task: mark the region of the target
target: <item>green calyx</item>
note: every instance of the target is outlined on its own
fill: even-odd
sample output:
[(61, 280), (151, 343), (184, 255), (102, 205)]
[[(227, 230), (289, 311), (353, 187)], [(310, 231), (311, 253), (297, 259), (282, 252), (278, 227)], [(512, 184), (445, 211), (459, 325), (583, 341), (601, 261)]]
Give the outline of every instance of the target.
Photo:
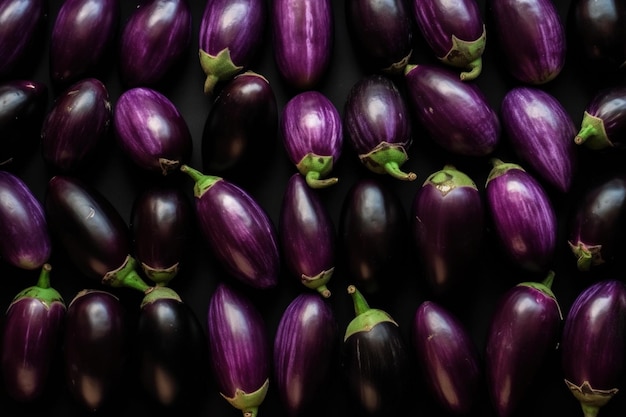
[(547, 274), (543, 281), (539, 282), (523, 282), (518, 284), (518, 286), (523, 286), (533, 288), (545, 294), (552, 299), (555, 303), (559, 311), (559, 316), (563, 319), (562, 313), (558, 302), (554, 293), (551, 288), (554, 280), (555, 275), (554, 271), (550, 270)]
[(199, 198), (218, 181), (222, 180), (222, 178), (216, 176), (206, 175), (197, 170), (192, 168), (187, 165), (183, 164), (180, 168), (181, 171), (186, 174), (195, 182), (194, 187), (194, 197)]
[(224, 398), (235, 408), (242, 411), (244, 417), (256, 417), (258, 413), (258, 408), (263, 402), (266, 396), (269, 386), (269, 379), (266, 379), (263, 385), (257, 390), (250, 393), (246, 393), (238, 388), (233, 397), (228, 397), (223, 394), (220, 395)]
[(310, 289), (317, 290), (324, 298), (328, 298), (332, 295), (330, 291), (326, 285), (332, 277), (334, 271), (334, 267), (327, 270), (323, 271), (316, 275), (311, 277), (303, 274), (301, 277), (301, 281), (304, 286)]
[(495, 178), (500, 176), (512, 169), (517, 169), (525, 171), (519, 164), (503, 162), (502, 160), (495, 158), (491, 160), (492, 164), (492, 168), (490, 172), (486, 181), (488, 183)]
[(158, 285), (166, 285), (178, 274), (179, 266), (178, 262), (173, 265), (167, 268), (154, 268), (144, 263), (141, 263), (141, 267), (145, 275), (152, 281)]
[(132, 256), (127, 255), (125, 262), (117, 269), (106, 273), (102, 279), (102, 284), (113, 287), (120, 287), (131, 288), (145, 293), (150, 288), (139, 275), (137, 271), (137, 261)]
[(566, 379), (564, 381), (567, 387), (581, 405), (585, 417), (596, 417), (601, 407), (607, 404), (610, 399), (618, 392), (617, 388), (606, 390), (599, 390), (592, 387), (588, 381), (584, 381), (581, 385), (577, 385)]
[(165, 299), (172, 299), (182, 303), (181, 297), (172, 289), (168, 287), (162, 286), (156, 286), (150, 288), (146, 291), (145, 295), (140, 305), (141, 308), (158, 300)]
[(453, 165), (445, 165), (444, 168), (430, 175), (426, 180), (424, 184), (430, 184), (438, 189), (444, 196), (454, 189), (462, 187), (469, 187), (477, 190), (477, 187), (473, 180), (466, 174), (458, 170)]
[(486, 34), (485, 25), (483, 25), (483, 30), (480, 37), (472, 41), (465, 41), (460, 39), (455, 36), (451, 37), (452, 46), (446, 55), (439, 58), (442, 62), (455, 67), (467, 69), (459, 75), (462, 81), (466, 81), (473, 80), (479, 76), (482, 70), (482, 56), (485, 49), (486, 41)]
[(398, 144), (393, 144), (383, 141), (368, 153), (359, 155), (361, 162), (370, 170), (375, 173), (382, 174), (386, 173), (400, 180), (412, 181), (417, 178), (416, 174), (412, 172), (403, 172), (399, 167), (408, 160), (408, 156), (404, 147)]
[(52, 304), (57, 303), (66, 304), (59, 292), (50, 286), (50, 279), (51, 265), (46, 263), (42, 267), (38, 280), (36, 284), (21, 291), (14, 297), (13, 302), (26, 298), (32, 298), (40, 300), (45, 307), (49, 309)]
[(216, 55), (209, 54), (200, 48), (199, 53), (199, 60), (202, 69), (206, 75), (206, 79), (204, 85), (204, 93), (208, 95), (212, 94), (216, 84), (221, 81), (227, 80), (232, 78), (244, 68), (236, 65), (232, 62), (229, 49), (225, 48)]
[(389, 314), (382, 310), (371, 308), (363, 296), (354, 285), (350, 285), (347, 289), (352, 298), (356, 316), (348, 325), (344, 337), (344, 341), (354, 334), (362, 332), (368, 332), (378, 324), (384, 322), (390, 322), (397, 326), (397, 323), (393, 320)]
[(322, 156), (312, 153), (307, 153), (296, 166), (299, 172), (304, 176), (307, 183), (310, 187), (315, 189), (324, 188), (334, 184), (338, 182), (338, 178), (334, 177), (328, 178), (325, 177), (332, 171), (334, 162), (332, 156)]
[(409, 61), (412, 55), (413, 50), (411, 49), (407, 55), (397, 62), (394, 63), (387, 67), (382, 69), (382, 72), (385, 73), (389, 74), (394, 75), (401, 73), (405, 68)]
[(581, 123), (581, 127), (574, 139), (574, 142), (578, 145), (584, 144), (587, 147), (594, 150), (598, 150), (614, 146), (608, 137), (605, 128), (603, 120), (585, 111), (583, 115), (583, 119)]
[(407, 64), (404, 69), (404, 75), (406, 76), (414, 69), (418, 67), (418, 65), (416, 64)]
[(571, 250), (576, 257), (578, 270), (582, 272), (587, 272), (594, 266), (602, 264), (605, 262), (602, 256), (601, 249), (602, 251), (602, 245), (586, 245), (581, 242), (574, 244), (568, 242)]

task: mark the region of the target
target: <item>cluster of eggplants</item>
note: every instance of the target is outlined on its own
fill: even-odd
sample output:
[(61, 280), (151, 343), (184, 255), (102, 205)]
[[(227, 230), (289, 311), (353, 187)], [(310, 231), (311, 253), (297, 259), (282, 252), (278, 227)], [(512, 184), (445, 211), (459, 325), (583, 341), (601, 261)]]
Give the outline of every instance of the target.
[(416, 174), (412, 172), (402, 172), (401, 165), (408, 160), (407, 152), (412, 143), (412, 127), (408, 109), (403, 96), (394, 82), (386, 76), (376, 74), (363, 77), (352, 87), (345, 102), (343, 120), (346, 137), (357, 153), (362, 163), (373, 172), (380, 173), (386, 173), (398, 179), (410, 181), (416, 179)]
[(614, 85), (597, 91), (585, 107), (579, 131), (575, 137), (575, 143), (579, 145), (583, 144), (589, 148), (595, 150), (600, 150), (612, 148), (612, 147), (623, 148), (626, 141), (626, 87), (618, 85)]

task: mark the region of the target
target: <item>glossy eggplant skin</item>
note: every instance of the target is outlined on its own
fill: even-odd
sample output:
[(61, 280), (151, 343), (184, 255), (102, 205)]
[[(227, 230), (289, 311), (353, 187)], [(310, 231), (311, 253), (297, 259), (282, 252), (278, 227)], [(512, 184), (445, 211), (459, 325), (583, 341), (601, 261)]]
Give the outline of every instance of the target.
[(613, 147), (623, 149), (626, 145), (626, 105), (626, 87), (618, 85), (598, 90), (585, 107), (579, 131), (574, 139), (576, 144), (583, 144), (589, 148), (595, 150), (609, 149)]

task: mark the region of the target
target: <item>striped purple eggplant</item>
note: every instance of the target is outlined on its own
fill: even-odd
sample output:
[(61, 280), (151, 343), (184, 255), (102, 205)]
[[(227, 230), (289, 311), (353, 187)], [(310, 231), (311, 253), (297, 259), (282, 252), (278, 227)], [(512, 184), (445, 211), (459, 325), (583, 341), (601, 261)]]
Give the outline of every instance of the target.
[(410, 0), (414, 19), (418, 29), (437, 58), (444, 64), (461, 69), (460, 77), (463, 81), (476, 79), (482, 73), (482, 58), (486, 43), (486, 29), (477, 0), (465, 0), (453, 2), (442, 0)]
[(605, 279), (592, 284), (581, 292), (574, 301), (566, 317), (561, 340), (562, 369), (566, 385), (575, 398), (579, 401), (585, 417), (596, 417), (599, 411), (617, 392), (623, 379), (624, 365), (624, 352), (626, 348), (626, 287), (623, 282), (613, 279)]
[(304, 293), (295, 297), (289, 304), (283, 313), (278, 324), (274, 341), (273, 359), (275, 381), (282, 405), (288, 416), (293, 417), (299, 416), (313, 404), (324, 392), (324, 388), (329, 385), (329, 380), (334, 362), (334, 356), (338, 348), (338, 330), (333, 311), (329, 303), (317, 294)]
[(342, 120), (338, 110), (333, 103), (323, 94), (314, 90), (309, 90), (295, 95), (284, 105), (279, 127), (284, 147), (290, 160), (305, 177), (308, 185), (314, 188), (322, 188), (334, 184), (339, 180), (335, 177), (327, 178), (342, 153), (343, 139), (343, 129)]
[(107, 88), (101, 81), (95, 78), (85, 78), (71, 85), (56, 98), (52, 107), (45, 117), (41, 131), (41, 150), (43, 159), (49, 167), (60, 173), (77, 172), (93, 162), (94, 156), (109, 136), (112, 113), (111, 104)]
[(585, 107), (579, 131), (575, 137), (574, 142), (579, 145), (583, 144), (589, 148), (595, 150), (609, 149), (613, 147), (624, 148), (626, 144), (626, 87), (618, 85), (598, 90)]
[(56, 355), (60, 353), (60, 345), (66, 310), (65, 302), (59, 292), (50, 285), (50, 277), (51, 265), (46, 263), (42, 267), (40, 275), (36, 285), (26, 288), (18, 293), (11, 302), (5, 314), (2, 332), (2, 354), (1, 367), (4, 385), (10, 397), (17, 401), (24, 402), (32, 402), (40, 398), (46, 389), (52, 365), (56, 359)]
[(255, 417), (264, 400), (268, 389), (271, 370), (271, 346), (264, 319), (256, 307), (245, 294), (224, 283), (219, 283), (210, 299), (207, 317), (207, 327), (210, 357), (213, 371), (220, 394), (235, 408), (242, 411), (244, 417)]
[(165, 176), (172, 172), (177, 172), (180, 165), (187, 162), (191, 155), (193, 144), (190, 130), (183, 116), (174, 103), (163, 94), (149, 87), (136, 87), (125, 91), (118, 99), (113, 111), (114, 129), (117, 142), (124, 153), (141, 169)]
[(204, 86), (204, 94), (212, 94), (217, 83), (231, 79), (240, 72), (248, 68), (256, 56), (263, 41), (267, 22), (267, 6), (265, 0), (205, 0), (205, 6), (199, 28), (199, 59), (202, 69), (206, 75)]
[(433, 141), (446, 150), (458, 154), (472, 156), (484, 156), (493, 152), (500, 140), (501, 127), (498, 114), (491, 106), (482, 92), (475, 84), (461, 81), (458, 75), (450, 69), (427, 64), (407, 65), (405, 72), (405, 78), (409, 100), (413, 109), (413, 114), (418, 122), (423, 126)]
[(331, 0), (273, 0), (271, 5), (270, 20), (275, 63), (279, 73), (288, 85), (300, 91), (313, 89), (319, 84), (329, 68), (334, 46), (334, 16)]
[(212, 250), (212, 254), (230, 275), (249, 286), (259, 289), (267, 289), (277, 286), (281, 262), (277, 232), (269, 216), (252, 195), (233, 183), (220, 177), (206, 175), (184, 164), (180, 169), (190, 176), (194, 183), (195, 211), (200, 231)]
[(403, 96), (392, 79), (382, 75), (375, 74), (366, 76), (357, 81), (350, 90), (344, 106), (343, 123), (347, 138), (357, 153), (362, 163), (374, 173), (386, 173), (398, 179), (411, 181), (416, 178), (416, 174), (412, 172), (403, 172), (400, 166), (408, 160), (407, 152), (412, 143), (412, 127), (408, 107)]
[(545, 272), (553, 260), (556, 248), (557, 234), (557, 223), (555, 211), (551, 201), (545, 190), (537, 180), (519, 165), (514, 163), (506, 163), (498, 159), (494, 159), (492, 168), (485, 183), (487, 204), (496, 235), (502, 245), (503, 250), (514, 264), (526, 270), (533, 272)]
[(444, 307), (433, 301), (424, 301), (418, 307), (413, 318), (412, 329), (412, 345), (418, 365), (422, 371), (426, 384), (440, 406), (449, 412), (456, 415), (464, 415), (473, 410), (477, 403), (478, 388), (482, 382), (482, 365), (479, 353), (468, 331), (460, 320)]
[(570, 190), (573, 178), (578, 165), (577, 148), (573, 140), (576, 135), (576, 127), (570, 115), (557, 98), (540, 88), (523, 86), (513, 88), (506, 93), (501, 104), (501, 121), (510, 143), (521, 160), (534, 170), (539, 177), (560, 192), (565, 193)]
[(485, 348), (485, 370), (489, 395), (497, 417), (507, 417), (513, 415), (523, 398), (532, 388), (532, 382), (541, 373), (541, 368), (551, 351), (556, 351), (559, 342), (562, 317), (558, 302), (551, 288), (555, 274), (550, 270), (543, 282), (525, 282), (518, 284), (500, 296), (490, 319)]

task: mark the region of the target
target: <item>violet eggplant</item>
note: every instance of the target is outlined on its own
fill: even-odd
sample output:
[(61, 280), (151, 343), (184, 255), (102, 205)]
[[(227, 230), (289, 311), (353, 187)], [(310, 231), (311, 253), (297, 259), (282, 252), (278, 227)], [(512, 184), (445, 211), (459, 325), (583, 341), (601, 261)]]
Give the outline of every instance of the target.
[(51, 265), (46, 263), (42, 267), (40, 275), (36, 285), (26, 288), (18, 293), (11, 302), (6, 312), (3, 325), (2, 350), (2, 374), (5, 388), (10, 397), (19, 402), (31, 402), (41, 398), (48, 382), (51, 369), (59, 351), (64, 324), (66, 305), (60, 293), (50, 285), (50, 277)]
[(283, 313), (278, 324), (274, 341), (273, 359), (275, 380), (282, 405), (288, 416), (293, 417), (299, 416), (306, 410), (324, 393), (323, 389), (327, 384), (334, 362), (334, 355), (338, 347), (338, 330), (333, 311), (329, 303), (317, 294), (304, 293), (295, 297), (289, 304)]
[(454, 2), (448, 2), (444, 0), (411, 0), (413, 16), (417, 27), (425, 40), (439, 61), (447, 65), (461, 69), (460, 78), (465, 81), (476, 79), (482, 73), (482, 58), (486, 43), (486, 29), (477, 0), (466, 0)]
[(622, 380), (624, 369), (624, 355), (626, 336), (624, 319), (626, 312), (626, 287), (623, 282), (613, 279), (605, 279), (592, 284), (583, 290), (575, 299), (566, 317), (561, 340), (562, 369), (566, 386), (581, 405), (585, 417), (597, 416), (600, 409), (617, 393), (619, 384)]
[(158, 173), (165, 176), (172, 172), (177, 172), (180, 165), (187, 162), (191, 155), (193, 144), (190, 130), (183, 116), (173, 102), (163, 94), (149, 87), (135, 87), (123, 92), (115, 105), (113, 115), (115, 136), (120, 147), (127, 156), (140, 168), (149, 172)]
[(224, 283), (219, 283), (210, 299), (207, 317), (208, 342), (212, 368), (220, 394), (235, 408), (242, 411), (244, 417), (255, 417), (267, 394), (271, 369), (271, 347), (266, 325), (262, 316), (256, 307), (247, 296)]
[(205, 6), (200, 24), (199, 35), (199, 62), (206, 76), (204, 84), (204, 94), (212, 94), (217, 83), (228, 80), (249, 67), (263, 42), (267, 19), (267, 6), (264, 0), (207, 0)]
[(616, 85), (597, 91), (585, 107), (579, 131), (574, 139), (575, 143), (579, 145), (583, 144), (590, 149), (597, 150), (609, 149), (613, 147), (624, 148), (626, 143), (626, 103), (626, 87)]
[(551, 351), (556, 351), (560, 338), (562, 315), (558, 302), (551, 288), (555, 274), (550, 270), (543, 282), (523, 282), (510, 289), (500, 297), (490, 319), (485, 348), (485, 370), (489, 395), (497, 417), (507, 417), (513, 415), (522, 400), (530, 391), (532, 382), (541, 373), (541, 368)]
[(498, 114), (491, 106), (482, 92), (475, 84), (461, 81), (457, 74), (450, 69), (427, 64), (409, 65), (405, 68), (405, 80), (413, 115), (416, 119), (425, 129), (433, 141), (446, 150), (458, 154), (472, 156), (484, 156), (493, 152), (500, 140), (501, 127)]
[(283, 109), (279, 127), (284, 147), (290, 160), (305, 177), (308, 185), (314, 188), (323, 188), (334, 184), (339, 180), (335, 177), (327, 178), (342, 153), (343, 139), (343, 129), (341, 117), (337, 108), (328, 98), (318, 91), (311, 90), (297, 94), (287, 101)]
[(152, 86), (160, 82), (181, 59), (191, 43), (192, 27), (192, 15), (187, 0), (153, 0), (149, 2), (143, 2), (133, 11), (122, 30), (119, 49), (119, 67), (122, 80), (127, 87)]
[(347, 139), (356, 151), (362, 163), (371, 171), (377, 173), (386, 173), (398, 179), (412, 181), (417, 177), (415, 173), (402, 171), (400, 166), (408, 160), (407, 152), (412, 143), (412, 127), (408, 109), (403, 96), (393, 81), (386, 76), (374, 74), (362, 78), (354, 84), (349, 93), (344, 106), (343, 124)]
[(224, 269), (234, 278), (252, 287), (259, 289), (268, 289), (277, 286), (281, 262), (276, 228), (265, 210), (249, 193), (233, 183), (219, 177), (206, 175), (184, 164), (180, 169), (194, 181), (195, 211), (199, 229), (212, 250), (212, 253)]

